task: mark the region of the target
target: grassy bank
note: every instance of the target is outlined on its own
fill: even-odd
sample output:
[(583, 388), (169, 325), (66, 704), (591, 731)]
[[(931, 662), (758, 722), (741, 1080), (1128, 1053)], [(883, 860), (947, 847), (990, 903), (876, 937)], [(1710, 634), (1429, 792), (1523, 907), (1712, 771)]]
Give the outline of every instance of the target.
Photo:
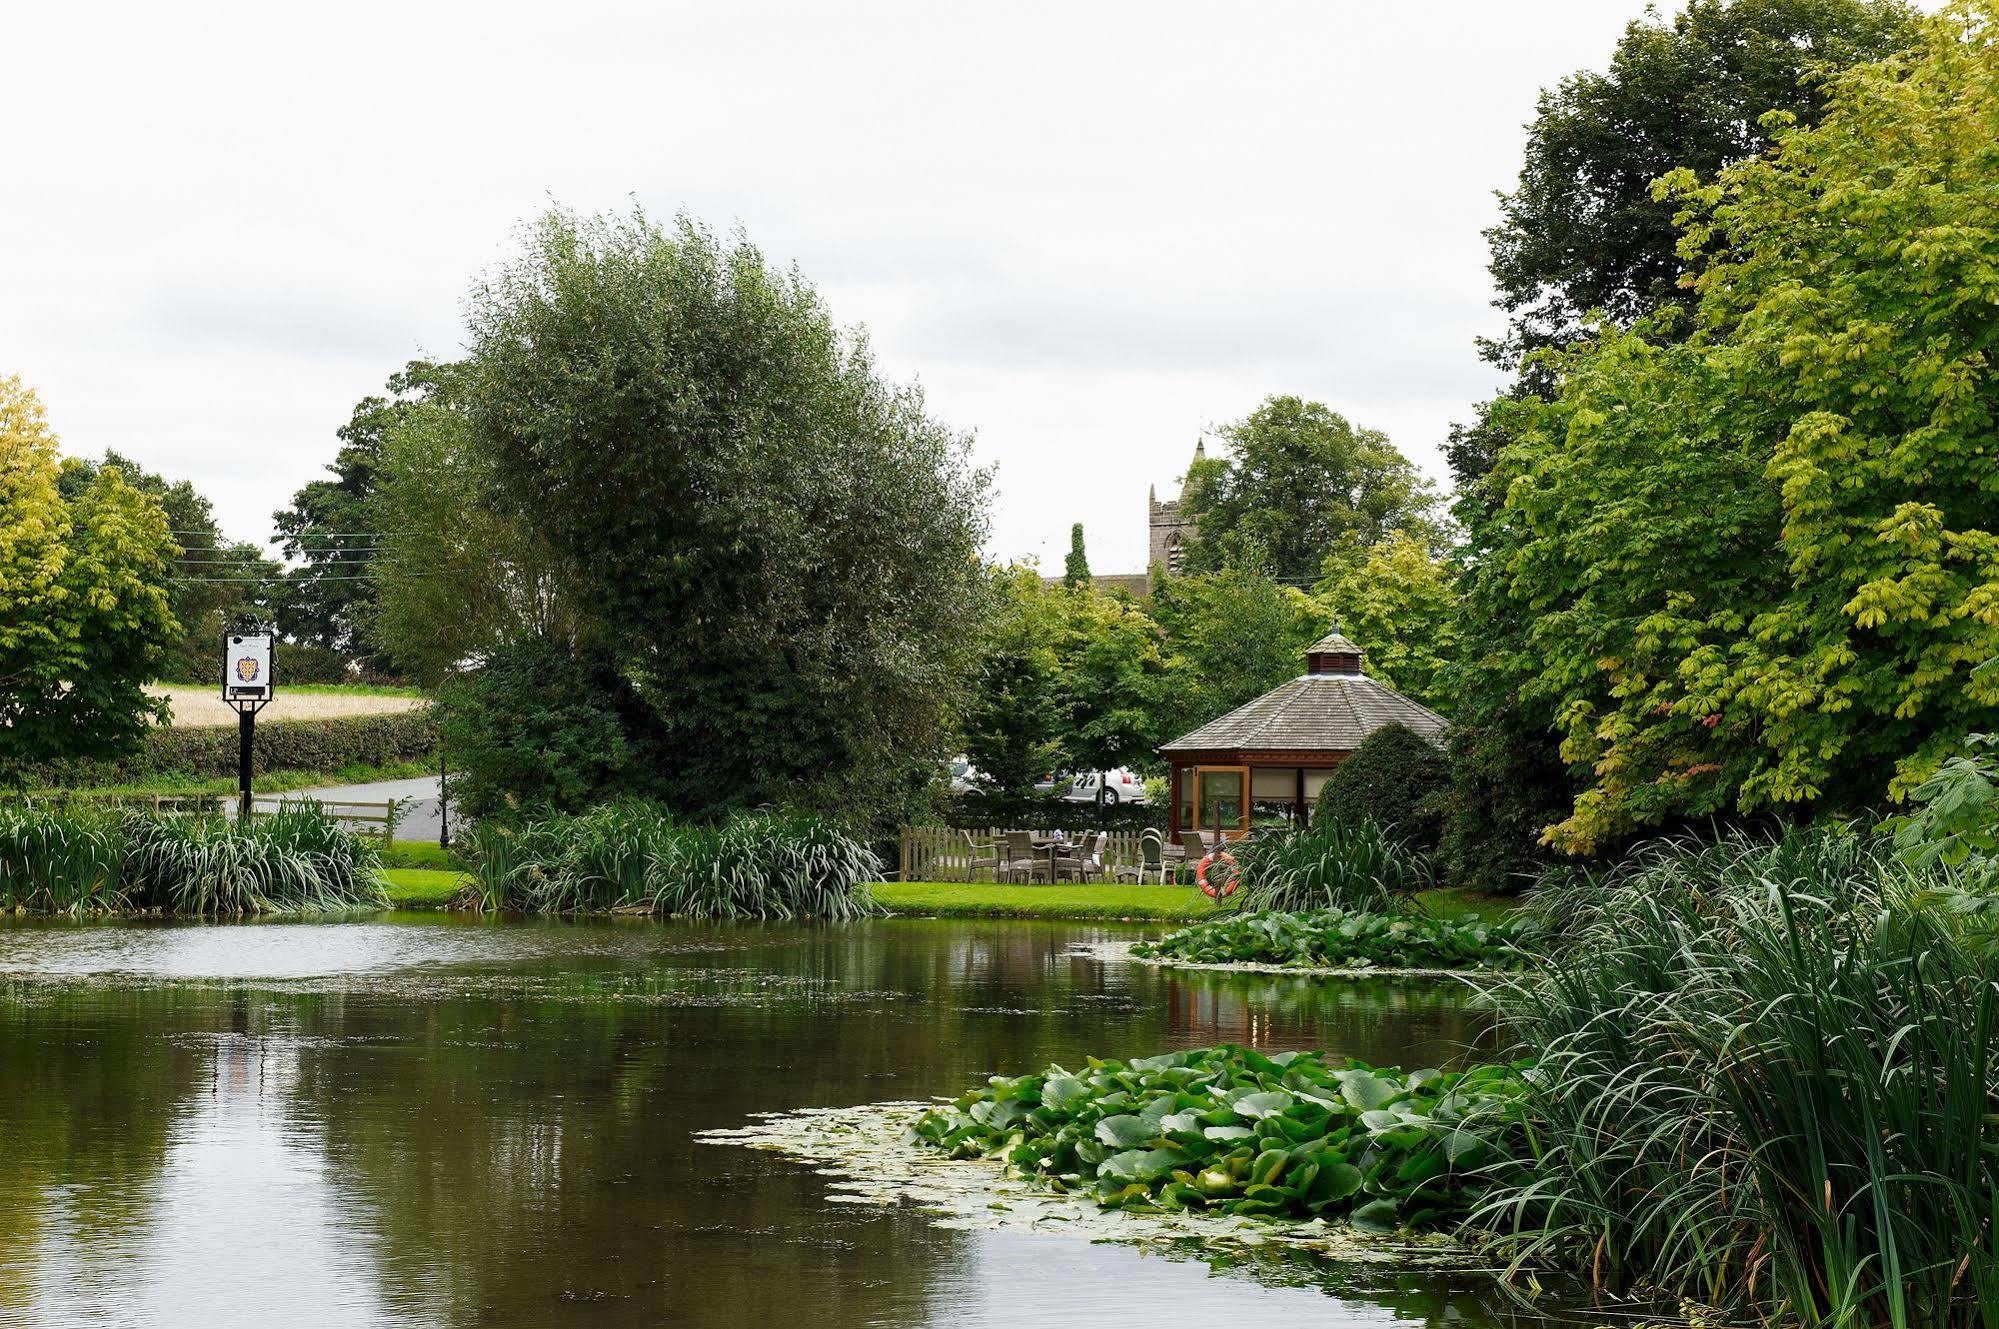
[(398, 909), (446, 909), (470, 879), (465, 874), (454, 869), (390, 867), (380, 873), (390, 903)]
[(872, 887), (875, 899), (896, 914), (944, 917), (1075, 919), (1137, 919), (1183, 921), (1211, 915), (1214, 903), (1194, 887), (1171, 885), (1017, 885), (984, 883), (880, 882)]

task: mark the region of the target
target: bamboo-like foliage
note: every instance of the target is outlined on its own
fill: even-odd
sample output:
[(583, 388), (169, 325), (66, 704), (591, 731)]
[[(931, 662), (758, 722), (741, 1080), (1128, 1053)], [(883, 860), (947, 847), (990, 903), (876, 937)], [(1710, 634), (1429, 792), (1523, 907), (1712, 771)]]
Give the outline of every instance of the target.
[(86, 808), (0, 810), (0, 908), (76, 914), (132, 910), (213, 916), (386, 908), (374, 843), (350, 834), (316, 805), (302, 802), (242, 825), (221, 818), (110, 813)]
[(1229, 898), (1243, 910), (1300, 913), (1329, 909), (1369, 913), (1392, 913), (1406, 907), (1405, 897), (1432, 884), (1432, 874), (1426, 860), (1402, 839), (1380, 828), (1373, 820), (1327, 817), (1303, 830), (1261, 832), (1233, 851), (1239, 861), (1237, 871), (1242, 886)]
[(1535, 1167), (1492, 1196), (1477, 1220), (1520, 1265), (1579, 1261), (1603, 1284), (1644, 1284), (1769, 1320), (1820, 1326), (1946, 1327), (1999, 1324), (1993, 1228), (1999, 1216), (1999, 1065), (1993, 1054), (1999, 1007), (1990, 937), (1968, 930), (1947, 910), (1921, 905), (1906, 873), (1854, 836), (1814, 831), (1770, 843), (1736, 837), (1711, 846), (1659, 845), (1607, 880), (1571, 882), (1561, 902), (1581, 915), (1542, 969), (1511, 981), (1500, 1002), (1527, 1055), (1534, 1056)]
[(20, 808), (0, 809), (0, 910), (22, 910), (76, 915), (114, 911), (127, 906), (123, 874), (125, 841), (119, 821), (108, 813), (84, 811), (56, 814)]
[(534, 913), (580, 913), (628, 909), (667, 915), (715, 919), (847, 919), (878, 912), (866, 885), (881, 874), (881, 862), (865, 844), (823, 821), (802, 815), (762, 812), (739, 814), (715, 826), (678, 823), (668, 812), (648, 804), (622, 802), (575, 816), (558, 816), (516, 824), (480, 823), (464, 841), (480, 906)]

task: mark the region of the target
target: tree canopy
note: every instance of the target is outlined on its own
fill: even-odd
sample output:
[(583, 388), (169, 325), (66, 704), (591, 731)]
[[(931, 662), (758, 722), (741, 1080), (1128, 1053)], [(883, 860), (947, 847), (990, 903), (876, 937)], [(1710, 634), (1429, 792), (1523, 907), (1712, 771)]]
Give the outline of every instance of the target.
[(0, 783), (17, 776), (28, 762), (115, 756), (131, 748), (163, 708), (142, 690), (156, 676), (178, 634), (165, 587), (176, 547), (160, 502), (126, 482), (115, 466), (98, 467), (68, 500), (61, 492), (58, 446), (37, 396), (16, 378), (0, 376)]
[(1901, 50), (1913, 40), (1913, 10), (1892, 0), (1693, 0), (1664, 20), (1654, 12), (1629, 24), (1605, 71), (1580, 71), (1541, 95), (1516, 188), (1501, 197), (1501, 221), (1488, 231), (1492, 274), (1511, 320), (1507, 345), (1513, 354), (1567, 344), (1586, 334), (1585, 321), (1594, 311), (1622, 326), (1689, 298), (1679, 287), (1684, 270), (1672, 202), (1654, 197), (1651, 183), (1672, 170), (1690, 170), (1707, 180), (1723, 167), (1761, 155), (1772, 143), (1764, 114), (1785, 111), (1800, 123), (1814, 123), (1824, 107), (1829, 74)]
[(558, 209), (534, 225), (521, 257), (472, 294), (469, 358), (458, 390), (471, 446), (490, 459), (489, 502), (536, 537), (588, 623), (587, 648), (608, 653), (659, 719), (664, 739), (655, 750), (662, 789), (689, 811), (774, 801), (884, 817), (931, 781), (946, 754), (947, 722), (968, 672), (988, 477), (968, 464), (968, 440), (930, 417), (917, 390), (884, 381), (861, 338), (841, 330), (801, 275), (774, 270), (747, 240), (724, 241), (688, 219), (660, 227), (641, 214), (586, 222)]
[(1395, 530), (1429, 531), (1435, 502), (1429, 481), (1379, 431), (1357, 428), (1325, 405), (1291, 396), (1272, 396), (1248, 416), (1217, 431), (1229, 452), (1195, 461), (1187, 478), (1183, 507), (1196, 521), (1196, 537), (1187, 562), (1190, 571), (1216, 571), (1238, 556), (1246, 541), (1254, 544), (1276, 579), (1300, 584), (1318, 578), (1326, 557), (1367, 548)]
[(115, 470), (123, 481), (161, 504), (176, 548), (168, 584), (169, 609), (179, 626), (178, 634), (161, 669), (161, 676), (176, 680), (212, 681), (219, 669), (223, 633), (243, 619), (272, 622), (284, 584), (283, 569), (254, 544), (227, 540), (217, 526), (210, 501), (187, 480), (170, 481), (113, 449), (99, 463), (77, 458), (62, 459), (59, 486), (65, 501), (80, 502), (103, 468)]
[(1999, 28), (1990, 5), (1970, 5), (1928, 24), (1918, 53), (1856, 68), (1834, 79), (1820, 124), (1779, 129), (1774, 155), (1728, 168), (1714, 184), (1678, 171), (1660, 192), (1679, 201), (1689, 259), (1710, 256), (1698, 279), (1694, 334), (1676, 344), (1614, 326), (1548, 363), (1554, 398), (1510, 404), (1493, 485), (1506, 498), (1480, 571), (1494, 613), (1522, 622), (1534, 673), (1522, 683), (1557, 715), (1566, 757), (1587, 785), (1550, 840), (1576, 851), (1674, 816), (1763, 807), (1854, 807), (1906, 792), (1976, 729), (1999, 720), (1999, 470), (1990, 461), (1999, 391), (1990, 363), (1990, 309), (1999, 302), (1999, 226), (1989, 202), (1999, 165)]

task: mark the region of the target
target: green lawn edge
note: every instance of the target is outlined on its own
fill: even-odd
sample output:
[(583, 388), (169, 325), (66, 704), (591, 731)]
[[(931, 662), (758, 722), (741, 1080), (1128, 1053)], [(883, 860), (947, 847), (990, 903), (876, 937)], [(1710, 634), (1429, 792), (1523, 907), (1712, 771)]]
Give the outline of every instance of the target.
[(393, 907), (400, 909), (446, 909), (467, 880), (464, 873), (451, 869), (420, 868), (384, 868), (381, 873), (386, 891)]
[[(1084, 921), (1134, 920), (1189, 923), (1216, 916), (1222, 911), (1196, 888), (1176, 885), (1038, 885), (944, 882), (876, 882), (870, 886), (875, 899), (896, 916), (952, 918), (1009, 918)], [(425, 843), (400, 841), (385, 858), (392, 865), (382, 871), (391, 902), (399, 909), (447, 908), (468, 878), (450, 865), (446, 851)], [(1433, 916), (1457, 920), (1472, 914), (1495, 919), (1520, 908), (1520, 900), (1449, 888), (1420, 892), (1415, 899)]]

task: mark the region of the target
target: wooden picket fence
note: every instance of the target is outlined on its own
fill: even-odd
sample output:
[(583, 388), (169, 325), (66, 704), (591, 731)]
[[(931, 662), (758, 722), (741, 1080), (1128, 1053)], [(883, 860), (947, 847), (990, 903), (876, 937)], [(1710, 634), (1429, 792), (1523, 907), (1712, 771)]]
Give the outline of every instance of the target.
[[(964, 828), (904, 825), (899, 829), (899, 881), (995, 882), (998, 878), (998, 865), (1005, 860), (1005, 838), (1010, 828)], [(1098, 859), (1105, 867), (1104, 881), (1116, 881), (1119, 869), (1135, 870), (1143, 861), (1141, 830), (1110, 831)], [(1065, 838), (1073, 844), (1089, 831), (1063, 831)], [(1038, 829), (1031, 834), (1044, 837), (1050, 832)]]

